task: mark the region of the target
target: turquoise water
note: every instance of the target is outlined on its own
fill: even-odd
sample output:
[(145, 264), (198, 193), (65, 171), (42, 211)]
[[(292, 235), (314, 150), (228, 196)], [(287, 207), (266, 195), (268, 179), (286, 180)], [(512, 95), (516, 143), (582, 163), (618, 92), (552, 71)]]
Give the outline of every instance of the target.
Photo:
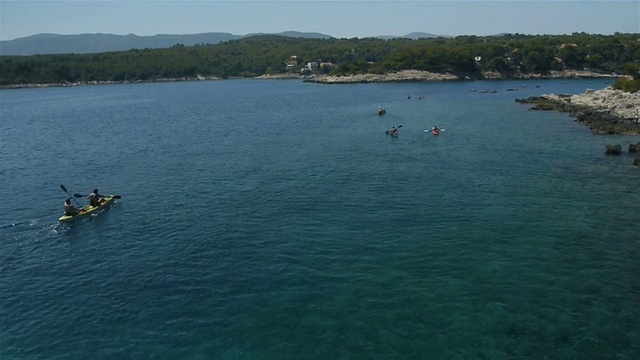
[[(551, 93), (578, 93), (607, 86), (607, 81), (530, 81), (325, 85), (288, 81), (237, 80), (14, 90), (0, 93), (0, 359), (636, 359), (640, 351), (640, 234), (640, 172), (626, 152), (620, 157), (604, 157), (604, 145), (638, 143), (639, 137), (597, 136), (564, 114), (531, 111), (514, 98)], [(62, 225), (57, 222), (65, 196), (60, 183), (72, 193), (117, 193), (123, 197), (97, 216)], [(398, 139), (385, 135), (385, 129), (402, 124)], [(444, 130), (437, 138), (423, 131), (435, 124)], [(471, 93), (471, 88), (497, 90), (496, 94)], [(388, 109), (386, 116), (377, 116), (378, 104)]]

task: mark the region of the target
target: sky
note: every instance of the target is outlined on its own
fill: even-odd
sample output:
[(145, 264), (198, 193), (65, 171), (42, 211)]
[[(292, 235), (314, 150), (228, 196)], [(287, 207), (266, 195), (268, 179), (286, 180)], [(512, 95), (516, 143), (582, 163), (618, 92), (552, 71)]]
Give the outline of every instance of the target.
[(0, 0), (0, 40), (10, 40), (43, 33), (68, 35), (94, 33), (147, 36), (159, 34), (191, 34), (211, 32), (223, 32), (238, 35), (257, 33), (277, 33), (285, 31), (316, 32), (339, 38), (367, 37), (389, 35), (399, 36), (417, 32), (448, 36), (469, 35), (485, 36), (503, 33), (514, 33), (534, 35), (547, 34), (552, 35), (584, 32), (589, 34), (640, 33), (640, 0), (613, 0), (609, 1), (581, 0), (552, 1), (506, 0), (481, 1), (477, 0), (460, 1), (456, 0), (442, 1), (421, 0), (415, 1), (346, 1), (342, 0), (252, 1), (188, 1), (184, 0), (162, 1), (139, 0), (131, 1)]

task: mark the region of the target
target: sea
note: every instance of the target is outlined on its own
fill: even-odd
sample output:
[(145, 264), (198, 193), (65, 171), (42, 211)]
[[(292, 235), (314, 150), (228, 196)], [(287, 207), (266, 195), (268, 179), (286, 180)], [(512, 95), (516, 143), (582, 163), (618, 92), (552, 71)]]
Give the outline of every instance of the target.
[[(515, 99), (545, 94), (575, 94), (612, 85), (610, 79), (470, 81), (433, 83), (317, 84), (294, 80), (224, 80), (0, 90), (0, 360), (139, 359), (640, 359), (640, 172), (626, 148), (640, 141), (638, 136), (597, 135), (565, 113), (532, 110)], [(96, 188), (103, 194), (116, 194), (122, 197), (99, 213), (60, 224), (64, 200), (72, 195), (75, 206), (86, 205), (86, 195)], [(622, 144), (622, 155), (606, 156), (607, 144)], [(392, 126), (399, 127), (398, 138), (385, 134)], [(442, 129), (438, 137), (428, 132), (434, 125)], [(377, 115), (378, 105), (387, 109), (385, 116)]]

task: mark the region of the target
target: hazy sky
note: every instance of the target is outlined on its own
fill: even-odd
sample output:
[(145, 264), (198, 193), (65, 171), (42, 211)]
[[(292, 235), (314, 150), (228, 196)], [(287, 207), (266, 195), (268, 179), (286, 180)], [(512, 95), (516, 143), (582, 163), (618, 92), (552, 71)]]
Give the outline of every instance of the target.
[(208, 32), (224, 32), (240, 35), (255, 33), (276, 33), (284, 31), (317, 32), (340, 38), (363, 37), (385, 35), (403, 35), (413, 32), (423, 32), (441, 35), (490, 35), (502, 33), (541, 34), (570, 34), (574, 32), (584, 32), (592, 34), (640, 33), (640, 0), (608, 1), (581, 0), (551, 1), (496, 0), (492, 1), (330, 1), (323, 0), (264, 1), (150, 1), (146, 0), (130, 1), (62, 1), (0, 0), (0, 40), (9, 40), (42, 33), (68, 34), (103, 33), (123, 35), (131, 33), (138, 35), (173, 34), (190, 34)]

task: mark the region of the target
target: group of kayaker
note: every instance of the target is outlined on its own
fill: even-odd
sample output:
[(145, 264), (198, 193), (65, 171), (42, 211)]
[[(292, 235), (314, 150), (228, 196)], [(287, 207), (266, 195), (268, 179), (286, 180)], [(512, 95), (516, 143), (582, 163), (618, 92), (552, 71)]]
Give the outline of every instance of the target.
[[(390, 129), (386, 131), (387, 134), (393, 137), (397, 137), (398, 135), (398, 128), (402, 127), (402, 124), (397, 127), (394, 126)], [(439, 135), (440, 130), (437, 126), (433, 126), (430, 132), (437, 136), (438, 135)], [(378, 115), (381, 115), (386, 114), (386, 109), (384, 109), (380, 104), (378, 107)], [(412, 97), (408, 96), (407, 98), (409, 99)], [(419, 97), (420, 101), (423, 97)], [(426, 133), (430, 130), (425, 130)]]
[[(98, 206), (102, 200), (103, 196), (99, 194), (98, 189), (94, 189), (92, 193), (90, 193), (87, 197), (90, 206)], [(64, 210), (66, 215), (75, 215), (81, 211), (75, 207), (71, 203), (71, 198), (67, 198), (64, 203)]]
[[(403, 125), (401, 125), (396, 128), (394, 125), (389, 131), (388, 129), (387, 134), (395, 137), (398, 136), (398, 128), (402, 126)], [(440, 130), (437, 126), (433, 126), (431, 130), (432, 133), (437, 136), (438, 135), (439, 135)], [(429, 130), (425, 130), (426, 133)]]

